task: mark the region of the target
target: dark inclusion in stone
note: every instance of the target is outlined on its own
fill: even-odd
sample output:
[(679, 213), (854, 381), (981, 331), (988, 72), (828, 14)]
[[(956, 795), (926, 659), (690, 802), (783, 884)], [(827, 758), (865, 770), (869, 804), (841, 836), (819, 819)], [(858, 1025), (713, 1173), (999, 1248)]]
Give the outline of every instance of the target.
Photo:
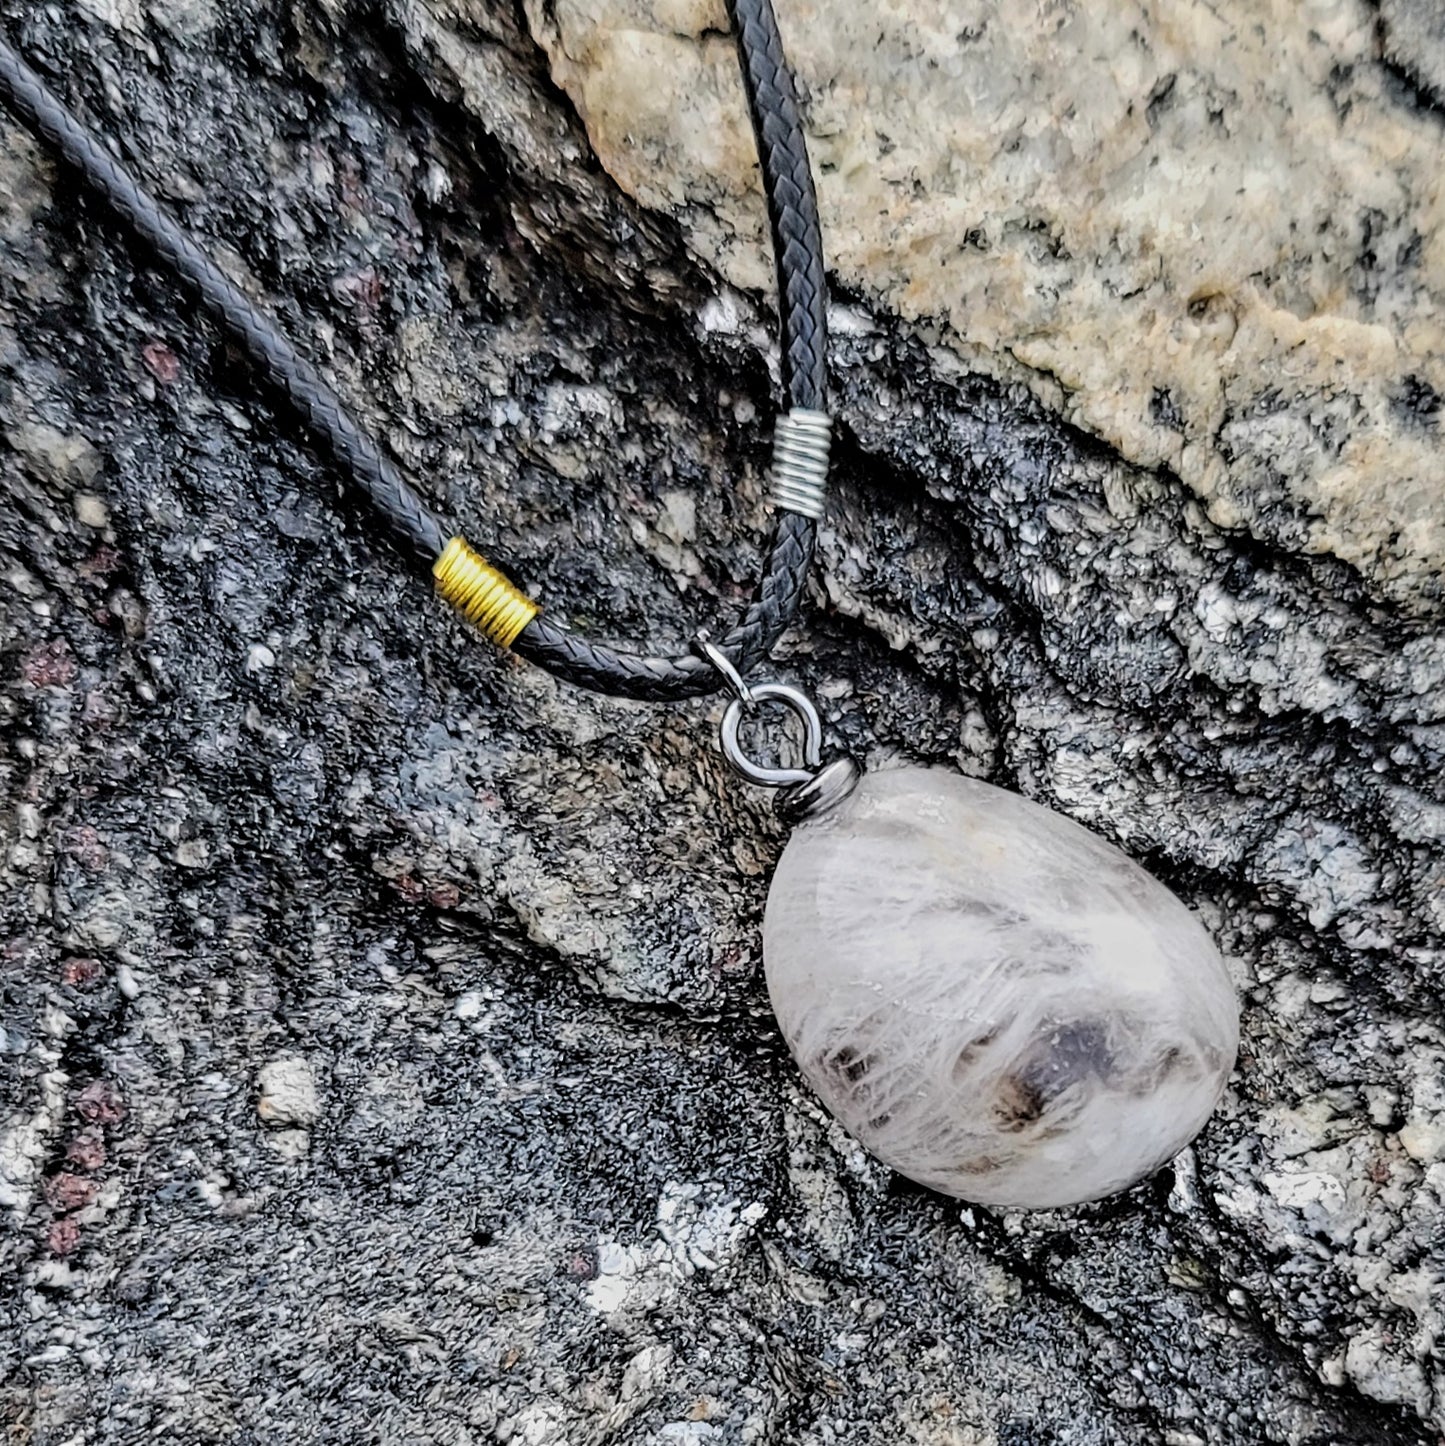
[(849, 1085), (857, 1084), (865, 1078), (873, 1062), (873, 1058), (851, 1045), (843, 1045), (821, 1058), (819, 1064), (823, 1072), (836, 1077), (842, 1082)]
[(1115, 1083), (1114, 1060), (1109, 1043), (1107, 1027), (1099, 1020), (1083, 1020), (1058, 1027), (1039, 1038), (1034, 1048), (1001, 1079), (998, 1091), (998, 1109), (1001, 1126), (1012, 1131), (1021, 1130), (1043, 1118), (1051, 1105), (1073, 1086), (1097, 1084), (1107, 1088)]

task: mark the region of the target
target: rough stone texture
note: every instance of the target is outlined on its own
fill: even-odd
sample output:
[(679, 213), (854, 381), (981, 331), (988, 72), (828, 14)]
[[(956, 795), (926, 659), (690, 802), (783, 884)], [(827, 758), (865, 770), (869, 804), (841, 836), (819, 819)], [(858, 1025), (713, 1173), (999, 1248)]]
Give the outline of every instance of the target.
[[(1429, 425), (1445, 390), (1445, 211), (1437, 116), (1399, 101), (1399, 84), (1378, 59), (1377, 14), (1358, 0), (1127, 0), (1001, 8), (992, 0), (916, 0), (890, 5), (800, 0), (786, 11), (792, 58), (807, 89), (830, 260), (844, 286), (865, 292), (871, 305), (914, 323), (970, 367), (1023, 385), (1142, 468), (1167, 468), (1206, 503), (1211, 520), (1305, 552), (1335, 554), (1386, 595), (1421, 606), (1440, 600), (1445, 534), (1432, 476), (1439, 457)], [(741, 286), (765, 282), (748, 128), (719, 11), (709, 0), (528, 0), (528, 12), (605, 165), (645, 203), (680, 207), (691, 243)], [(1392, 20), (1411, 53), (1438, 53), (1445, 36), (1424, 2), (1391, 7)]]
[[(664, 711), (577, 695), (490, 655), (445, 617), (233, 357), (12, 123), (0, 123), (0, 431), (3, 693), (0, 1399), (18, 1441), (958, 1443), (1429, 1443), (1445, 1428), (1441, 1283), (1445, 1161), (1445, 648), (1440, 591), (1441, 198), (1438, 30), (1420, 4), (1051, 4), (1008, 26), (945, 3), (783, 7), (805, 79), (834, 255), (839, 481), (812, 615), (779, 662), (823, 697), (834, 734), (867, 757), (958, 765), (1089, 823), (1197, 906), (1244, 988), (1241, 1067), (1197, 1149), (1121, 1200), (1032, 1219), (959, 1208), (871, 1165), (810, 1102), (767, 1015), (757, 965), (764, 880), (781, 842), (764, 801), (724, 777), (704, 706)], [(756, 565), (770, 361), (764, 275), (729, 62), (710, 11), (426, 0), (0, 1), (0, 21), (305, 344), (438, 501), (563, 615), (608, 635), (674, 642), (743, 597)], [(265, 1120), (266, 1069), (284, 1061), (309, 1106)]]
[(764, 963), (770, 1003), (798, 1067), (836, 1118), (874, 1155), (913, 1181), (978, 1204), (1034, 1209), (1079, 1204), (1124, 1190), (1153, 1174), (1192, 1142), (1216, 1105), (1237, 1060), (1239, 1008), (1225, 963), (1196, 916), (1127, 855), (1057, 812), (949, 769), (901, 768), (865, 774), (849, 797), (793, 832), (774, 873), (764, 917)]

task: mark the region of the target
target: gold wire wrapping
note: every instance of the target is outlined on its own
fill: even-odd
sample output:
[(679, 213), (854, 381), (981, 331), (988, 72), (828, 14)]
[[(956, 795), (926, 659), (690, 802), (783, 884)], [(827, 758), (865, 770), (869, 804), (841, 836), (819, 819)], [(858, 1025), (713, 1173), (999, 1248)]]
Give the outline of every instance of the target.
[(540, 608), (459, 536), (453, 536), (433, 565), (433, 575), (438, 593), (491, 641), (508, 648), (538, 613)]

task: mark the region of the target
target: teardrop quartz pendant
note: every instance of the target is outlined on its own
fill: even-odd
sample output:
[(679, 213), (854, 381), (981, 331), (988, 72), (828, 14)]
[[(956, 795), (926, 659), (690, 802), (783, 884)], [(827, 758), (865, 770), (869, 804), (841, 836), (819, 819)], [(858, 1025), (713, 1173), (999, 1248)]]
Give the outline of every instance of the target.
[(849, 798), (798, 827), (784, 851), (767, 902), (763, 949), (771, 1003), (799, 1067), (830, 1110), (878, 1158), (918, 1183), (977, 1203), (1034, 1209), (1076, 1203), (1118, 1192), (1150, 1174), (1191, 1140), (1209, 1117), (1232, 1069), (1238, 1044), (1238, 1005), (1223, 960), (1201, 925), (1181, 901), (1119, 850), (1072, 821), (1000, 789), (939, 769), (913, 769), (865, 775)]

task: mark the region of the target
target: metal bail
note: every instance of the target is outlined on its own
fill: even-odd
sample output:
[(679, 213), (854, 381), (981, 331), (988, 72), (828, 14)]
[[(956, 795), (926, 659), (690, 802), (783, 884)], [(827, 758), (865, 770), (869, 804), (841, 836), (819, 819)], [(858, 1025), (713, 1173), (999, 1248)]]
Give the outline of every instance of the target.
[(699, 630), (694, 637), (694, 648), (724, 680), (736, 698), (747, 704), (752, 701), (752, 693), (732, 662), (711, 640), (711, 635), (705, 630)]

